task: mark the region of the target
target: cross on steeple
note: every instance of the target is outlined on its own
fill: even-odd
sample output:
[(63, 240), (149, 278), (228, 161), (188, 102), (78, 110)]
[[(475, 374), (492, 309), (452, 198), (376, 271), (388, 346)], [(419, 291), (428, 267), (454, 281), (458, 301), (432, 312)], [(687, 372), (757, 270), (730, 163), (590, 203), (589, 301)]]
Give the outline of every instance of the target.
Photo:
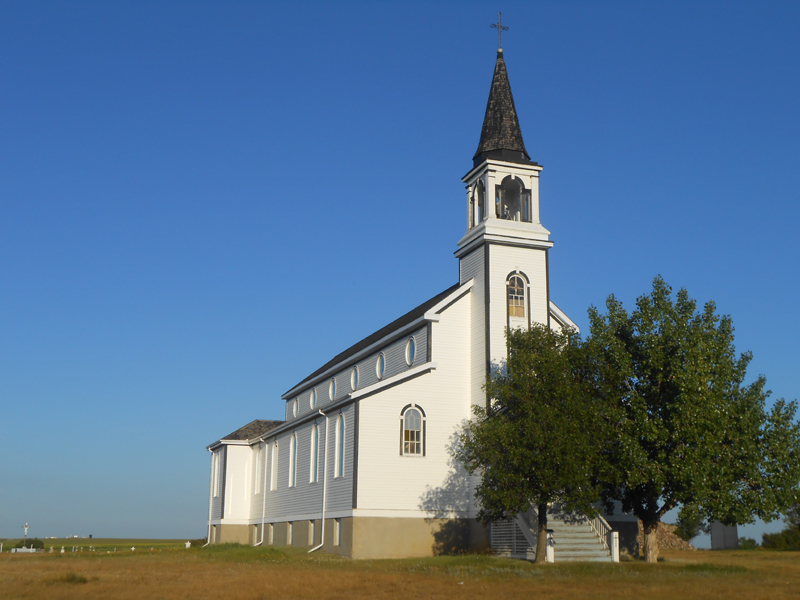
[(502, 15), (499, 11), (498, 16), (498, 23), (494, 24), (491, 24), (491, 27), (498, 30), (498, 49), (502, 52), (502, 31), (510, 29), (506, 26), (502, 26)]

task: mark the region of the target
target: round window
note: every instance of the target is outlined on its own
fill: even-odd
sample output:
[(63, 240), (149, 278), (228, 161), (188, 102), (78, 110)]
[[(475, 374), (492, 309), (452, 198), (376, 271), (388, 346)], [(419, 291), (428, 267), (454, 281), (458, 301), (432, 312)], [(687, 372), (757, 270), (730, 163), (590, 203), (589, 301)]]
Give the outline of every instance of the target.
[(406, 347), (406, 361), (409, 366), (413, 364), (415, 356), (415, 341), (413, 337), (408, 339)]
[(310, 395), (310, 404), (311, 408), (315, 408), (316, 406), (316, 390), (317, 389), (313, 388)]
[(357, 389), (358, 385), (358, 380), (359, 376), (358, 367), (354, 367), (351, 373), (351, 388), (354, 392)]
[(385, 357), (383, 353), (381, 353), (378, 358), (376, 364), (376, 374), (378, 379), (382, 379), (384, 375), (385, 369)]
[(298, 413), (299, 402), (300, 401), (296, 398), (293, 403), (292, 414), (296, 417)]
[(334, 400), (336, 393), (336, 383), (335, 378), (332, 378), (329, 385), (329, 398), (330, 400)]

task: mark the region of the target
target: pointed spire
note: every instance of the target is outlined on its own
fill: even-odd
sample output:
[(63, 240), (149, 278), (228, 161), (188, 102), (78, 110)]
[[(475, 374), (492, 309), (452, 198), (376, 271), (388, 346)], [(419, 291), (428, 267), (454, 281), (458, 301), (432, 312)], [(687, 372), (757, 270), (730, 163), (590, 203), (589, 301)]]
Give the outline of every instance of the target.
[(503, 50), (499, 49), (481, 134), (479, 145), (473, 159), (475, 167), (486, 158), (495, 158), (511, 162), (530, 162), (530, 157), (525, 148), (514, 103), (503, 55)]

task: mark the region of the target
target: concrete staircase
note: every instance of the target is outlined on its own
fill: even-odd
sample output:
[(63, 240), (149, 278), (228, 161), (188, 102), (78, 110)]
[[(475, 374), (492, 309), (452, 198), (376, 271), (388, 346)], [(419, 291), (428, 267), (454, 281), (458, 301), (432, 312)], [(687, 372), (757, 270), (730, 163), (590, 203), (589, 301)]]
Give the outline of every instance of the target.
[(570, 515), (548, 514), (548, 529), (552, 530), (555, 543), (554, 550), (555, 562), (578, 561), (612, 562), (611, 553), (604, 546), (600, 539), (590, 525), (588, 519)]
[[(613, 562), (611, 553), (585, 515), (566, 513), (552, 506), (548, 513), (548, 529), (552, 530), (554, 557), (555, 562), (578, 561)], [(535, 510), (532, 506), (531, 509), (510, 520), (493, 524), (490, 533), (490, 544), (494, 552), (499, 555), (528, 560), (533, 560), (535, 556), (537, 518)]]

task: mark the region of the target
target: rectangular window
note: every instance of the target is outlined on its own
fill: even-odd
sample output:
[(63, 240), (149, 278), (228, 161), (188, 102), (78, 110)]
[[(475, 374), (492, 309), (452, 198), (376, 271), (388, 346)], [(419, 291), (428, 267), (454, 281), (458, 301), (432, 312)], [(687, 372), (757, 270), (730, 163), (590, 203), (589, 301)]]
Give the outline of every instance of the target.
[(421, 430), (413, 430), (405, 429), (404, 434), (404, 454), (421, 454), (421, 449), (422, 445), (421, 440)]
[(293, 541), (293, 522), (287, 522), (287, 545), (292, 545)]
[(271, 522), (268, 526), (268, 543), (269, 545), (273, 545), (274, 541), (274, 527), (272, 523)]
[(334, 520), (334, 538), (333, 542), (335, 546), (341, 546), (341, 520), (342, 519), (338, 518)]
[(310, 520), (308, 524), (308, 546), (313, 546), (315, 538), (315, 520)]

